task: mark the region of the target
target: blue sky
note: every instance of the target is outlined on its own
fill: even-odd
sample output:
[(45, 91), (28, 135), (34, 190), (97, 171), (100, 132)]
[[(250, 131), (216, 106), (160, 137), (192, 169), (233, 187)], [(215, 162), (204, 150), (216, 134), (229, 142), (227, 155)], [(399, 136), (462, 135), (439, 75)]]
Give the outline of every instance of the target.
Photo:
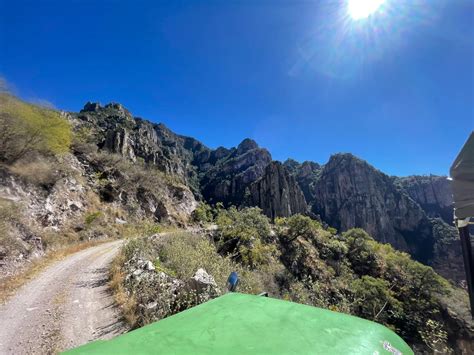
[(18, 95), (29, 100), (46, 100), (63, 109), (77, 111), (88, 101), (121, 102), (137, 116), (164, 123), (178, 133), (195, 137), (210, 147), (237, 145), (243, 138), (250, 137), (269, 150), (275, 159), (313, 160), (324, 164), (333, 152), (352, 152), (385, 172), (398, 175), (437, 173), (446, 174), (452, 161), (474, 125), (474, 3), (469, 0), (387, 0), (375, 14), (365, 20), (353, 21), (348, 14), (345, 0), (297, 1), (176, 1), (47, 1), (0, 0), (0, 74), (10, 82)]

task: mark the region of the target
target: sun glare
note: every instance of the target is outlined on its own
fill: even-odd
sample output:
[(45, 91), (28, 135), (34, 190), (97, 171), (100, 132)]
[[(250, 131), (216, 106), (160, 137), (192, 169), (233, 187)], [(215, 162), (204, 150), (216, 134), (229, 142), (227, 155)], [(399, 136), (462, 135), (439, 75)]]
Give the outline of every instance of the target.
[(351, 17), (355, 20), (357, 20), (369, 17), (372, 14), (383, 4), (385, 0), (348, 0), (348, 10)]

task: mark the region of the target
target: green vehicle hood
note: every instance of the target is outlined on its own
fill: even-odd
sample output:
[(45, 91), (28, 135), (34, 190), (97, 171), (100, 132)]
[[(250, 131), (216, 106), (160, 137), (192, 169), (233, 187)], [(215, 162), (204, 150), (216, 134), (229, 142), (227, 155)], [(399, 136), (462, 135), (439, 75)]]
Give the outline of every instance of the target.
[(359, 318), (327, 310), (271, 298), (235, 293), (230, 293), (167, 318), (107, 341), (97, 341), (66, 352), (68, 354), (233, 354), (365, 354), (372, 355), (395, 354), (414, 354), (409, 346), (396, 334), (382, 325)]

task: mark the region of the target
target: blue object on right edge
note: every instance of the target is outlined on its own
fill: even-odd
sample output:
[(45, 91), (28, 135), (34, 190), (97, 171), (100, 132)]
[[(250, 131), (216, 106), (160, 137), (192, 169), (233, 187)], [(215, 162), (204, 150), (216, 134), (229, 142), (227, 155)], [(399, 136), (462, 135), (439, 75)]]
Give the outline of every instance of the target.
[(231, 272), (231, 273), (228, 278), (227, 283), (228, 290), (231, 292), (235, 292), (239, 282), (238, 276), (236, 272)]

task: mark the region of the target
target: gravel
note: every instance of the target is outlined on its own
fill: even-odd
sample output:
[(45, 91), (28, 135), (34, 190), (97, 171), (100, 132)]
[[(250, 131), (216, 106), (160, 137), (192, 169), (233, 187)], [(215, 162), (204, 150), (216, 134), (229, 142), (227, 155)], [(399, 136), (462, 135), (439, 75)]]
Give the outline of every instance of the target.
[(96, 246), (76, 253), (50, 266), (34, 279), (18, 290), (16, 294), (5, 304), (0, 306), (0, 354), (44, 354), (53, 353), (75, 347), (97, 339), (109, 339), (128, 330), (121, 318), (120, 310), (115, 306), (113, 298), (107, 284), (110, 263), (122, 244), (120, 240)]

